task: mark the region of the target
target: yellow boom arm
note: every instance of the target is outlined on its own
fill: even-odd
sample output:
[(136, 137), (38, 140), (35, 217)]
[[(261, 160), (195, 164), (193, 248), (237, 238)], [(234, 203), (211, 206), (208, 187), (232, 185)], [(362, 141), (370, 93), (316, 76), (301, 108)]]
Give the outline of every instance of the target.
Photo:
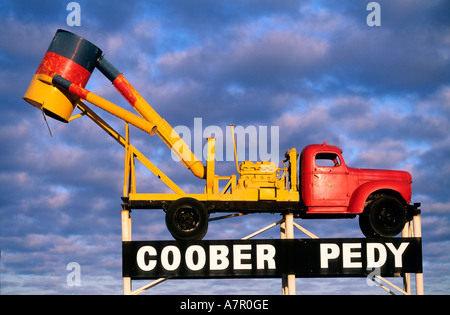
[(180, 159), (187, 168), (196, 176), (203, 179), (206, 179), (206, 171), (204, 166), (189, 148), (187, 144), (182, 139), (174, 130), (145, 100), (135, 89), (123, 75), (102, 56), (97, 59), (97, 68), (111, 81), (114, 86), (139, 114), (157, 127), (157, 133), (166, 144)]

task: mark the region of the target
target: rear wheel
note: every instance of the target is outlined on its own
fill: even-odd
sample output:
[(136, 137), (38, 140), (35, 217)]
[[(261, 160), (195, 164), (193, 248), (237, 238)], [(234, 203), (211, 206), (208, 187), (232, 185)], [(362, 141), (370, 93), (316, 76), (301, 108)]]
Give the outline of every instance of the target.
[(369, 204), (361, 215), (359, 221), (361, 230), (366, 237), (393, 237), (401, 232), (407, 220), (405, 208), (399, 200), (390, 196), (384, 196), (375, 200)]
[(173, 237), (177, 240), (201, 240), (206, 234), (208, 227), (209, 214), (205, 206), (200, 202), (192, 198), (180, 198), (170, 204), (166, 214), (166, 226)]

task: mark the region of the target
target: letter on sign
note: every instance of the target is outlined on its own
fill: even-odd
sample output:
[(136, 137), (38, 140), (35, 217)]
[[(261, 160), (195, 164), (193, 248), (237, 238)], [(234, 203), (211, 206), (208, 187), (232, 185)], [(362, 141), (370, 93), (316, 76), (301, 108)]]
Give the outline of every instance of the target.
[(337, 244), (327, 243), (322, 243), (324, 244), (320, 244), (320, 256), (321, 268), (328, 268), (328, 261), (331, 259), (335, 259), (339, 257), (340, 251), (339, 247)]

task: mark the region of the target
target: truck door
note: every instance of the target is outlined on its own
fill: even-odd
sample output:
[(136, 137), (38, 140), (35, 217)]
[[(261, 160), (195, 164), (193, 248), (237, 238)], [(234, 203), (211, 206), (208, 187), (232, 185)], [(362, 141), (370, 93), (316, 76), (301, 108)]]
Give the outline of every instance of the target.
[(348, 173), (346, 167), (341, 158), (337, 153), (323, 152), (325, 153), (315, 153), (312, 180), (312, 201), (314, 206), (335, 207), (341, 207), (348, 206), (349, 199), (348, 194), (348, 186), (347, 181)]

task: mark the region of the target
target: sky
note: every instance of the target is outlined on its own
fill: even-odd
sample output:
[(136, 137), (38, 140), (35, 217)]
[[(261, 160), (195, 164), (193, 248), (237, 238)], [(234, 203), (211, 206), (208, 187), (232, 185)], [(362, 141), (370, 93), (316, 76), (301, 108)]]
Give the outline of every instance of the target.
[[(65, 29), (86, 38), (102, 49), (106, 58), (120, 70), (159, 114), (173, 126), (186, 126), (194, 131), (194, 118), (201, 118), (202, 126), (219, 126), (225, 134), (226, 125), (279, 127), (279, 160), (283, 159), (285, 151), (295, 147), (299, 151), (308, 144), (327, 142), (342, 147), (345, 162), (352, 167), (407, 170), (412, 174), (413, 202), (421, 202), (422, 219), (424, 280), (426, 294), (450, 294), (450, 286), (450, 2), (445, 0), (415, 1), (378, 1), (381, 11), (380, 26), (368, 26), (367, 0), (333, 1), (255, 0), (237, 1), (179, 0), (77, 1), (81, 9), (80, 26), (72, 26), (67, 23), (69, 1), (43, 1), (3, 0), (0, 4), (0, 145), (0, 294), (122, 294), (121, 223), (120, 219), (124, 157), (123, 148), (85, 116), (55, 130), (63, 124), (49, 118), (49, 126), (54, 133), (51, 137), (40, 111), (26, 103), (22, 98), (57, 29)], [(277, 279), (223, 280), (170, 280), (152, 289), (146, 294), (281, 294), (281, 281)], [(171, 158), (170, 151), (161, 140), (131, 127), (131, 142), (185, 191), (202, 193), (205, 184)], [(381, 288), (368, 284), (365, 278), (345, 279), (296, 279), (297, 294), (387, 294)], [(211, 223), (205, 239), (238, 239), (280, 219), (278, 214), (254, 214)], [(163, 211), (132, 211), (134, 240), (172, 240), (165, 226)], [(321, 238), (362, 237), (357, 219), (339, 220), (295, 220)], [(86, 88), (127, 109), (132, 109), (99, 71), (95, 69)], [(159, 181), (146, 168), (137, 165), (137, 192), (154, 192), (162, 189)], [(71, 286), (67, 280), (71, 261), (80, 265), (80, 286)], [(99, 109), (97, 113), (124, 135), (124, 123)], [(221, 175), (231, 175), (235, 169), (234, 161), (218, 162), (216, 171)], [(274, 228), (257, 237), (262, 238), (279, 238), (279, 229)], [(307, 238), (299, 230), (294, 237)], [(393, 278), (393, 282), (401, 287), (401, 279)], [(135, 288), (145, 283), (136, 281)]]

